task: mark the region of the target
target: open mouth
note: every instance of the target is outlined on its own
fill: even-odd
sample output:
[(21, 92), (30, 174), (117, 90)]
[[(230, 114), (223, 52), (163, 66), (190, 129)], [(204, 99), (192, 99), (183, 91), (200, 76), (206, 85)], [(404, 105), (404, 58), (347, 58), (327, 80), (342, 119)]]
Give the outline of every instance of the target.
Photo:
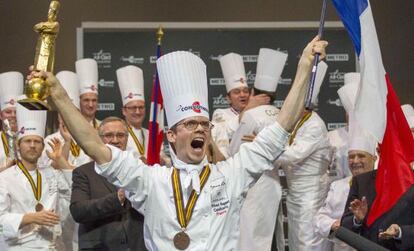
[(204, 139), (202, 138), (195, 138), (191, 141), (191, 145), (193, 149), (200, 150), (202, 149), (205, 143)]

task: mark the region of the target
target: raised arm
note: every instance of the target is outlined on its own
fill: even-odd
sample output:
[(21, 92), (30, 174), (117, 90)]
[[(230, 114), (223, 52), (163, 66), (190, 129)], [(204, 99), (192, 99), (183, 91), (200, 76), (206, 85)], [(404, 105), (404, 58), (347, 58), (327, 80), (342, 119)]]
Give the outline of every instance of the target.
[(306, 46), (300, 59), (297, 70), (294, 82), (287, 96), (279, 114), (277, 118), (277, 121), (286, 131), (291, 132), (294, 128), (295, 125), (300, 118), (302, 113), (304, 109), (306, 94), (307, 94), (308, 87), (314, 56), (316, 53), (320, 53), (320, 57), (322, 60), (325, 56), (325, 47), (329, 44), (325, 41), (320, 41), (318, 35)]
[(81, 114), (79, 110), (73, 105), (69, 97), (57, 78), (52, 73), (40, 71), (40, 72), (32, 71), (28, 77), (28, 79), (35, 77), (40, 77), (45, 79), (50, 86), (50, 95), (48, 99), (49, 104), (59, 112), (63, 119), (69, 131), (76, 141), (87, 154), (88, 155), (99, 164), (108, 163), (111, 159), (111, 152), (101, 140), (97, 132), (86, 120)]

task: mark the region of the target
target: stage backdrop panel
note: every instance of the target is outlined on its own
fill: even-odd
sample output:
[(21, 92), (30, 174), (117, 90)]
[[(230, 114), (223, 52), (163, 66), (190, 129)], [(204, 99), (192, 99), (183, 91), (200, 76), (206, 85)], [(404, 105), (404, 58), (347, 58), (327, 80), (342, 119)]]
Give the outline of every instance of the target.
[[(260, 48), (265, 47), (282, 51), (288, 53), (288, 59), (278, 86), (275, 105), (280, 107), (290, 88), (294, 77), (297, 63), (301, 53), (307, 42), (311, 40), (317, 33), (316, 23), (308, 22), (291, 22), (280, 25), (273, 23), (254, 23), (254, 28), (248, 23), (223, 23), (208, 25), (204, 23), (187, 23), (178, 27), (172, 23), (163, 23), (165, 35), (162, 44), (164, 54), (178, 50), (188, 50), (201, 57), (207, 65), (209, 92), (209, 106), (211, 115), (215, 109), (228, 107), (224, 82), (218, 58), (232, 51), (243, 55), (249, 85), (254, 84), (258, 52)], [(146, 104), (149, 109), (152, 86), (155, 69), (156, 42), (155, 35), (157, 24), (151, 23), (85, 23), (78, 30), (78, 58), (93, 58), (98, 61), (99, 69), (99, 111), (97, 117), (101, 119), (110, 115), (122, 116), (121, 110), (122, 106), (120, 94), (117, 83), (115, 70), (130, 63), (139, 67), (144, 71)], [(345, 72), (355, 71), (356, 66), (354, 50), (346, 32), (338, 23), (332, 22), (326, 30), (324, 36), (329, 42), (328, 53), (326, 61), (329, 67), (319, 95), (319, 106), (317, 111), (326, 123), (329, 130), (343, 126), (345, 122), (344, 111), (337, 95), (337, 89), (343, 85), (343, 76)], [(149, 121), (147, 116), (144, 125)]]

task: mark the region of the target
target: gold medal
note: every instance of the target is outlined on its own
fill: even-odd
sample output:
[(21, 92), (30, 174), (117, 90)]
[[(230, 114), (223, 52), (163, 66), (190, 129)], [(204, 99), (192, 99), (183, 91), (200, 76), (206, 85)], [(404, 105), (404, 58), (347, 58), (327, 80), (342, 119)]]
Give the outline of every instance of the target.
[(174, 236), (173, 241), (175, 248), (177, 248), (179, 250), (183, 250), (187, 249), (190, 243), (190, 237), (183, 231), (181, 231)]
[(41, 203), (37, 203), (35, 207), (35, 211), (38, 212), (42, 211), (44, 207), (43, 206)]

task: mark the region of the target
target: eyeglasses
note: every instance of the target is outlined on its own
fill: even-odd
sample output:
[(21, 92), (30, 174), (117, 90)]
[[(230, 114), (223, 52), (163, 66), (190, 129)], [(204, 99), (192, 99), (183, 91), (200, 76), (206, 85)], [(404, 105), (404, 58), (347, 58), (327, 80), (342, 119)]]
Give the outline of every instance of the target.
[(115, 138), (115, 137), (119, 139), (121, 139), (121, 140), (126, 138), (128, 134), (126, 133), (119, 132), (117, 133), (109, 133), (101, 134), (99, 135), (107, 140), (111, 140)]
[(178, 125), (176, 126), (180, 125), (184, 125), (185, 128), (192, 131), (196, 129), (200, 124), (202, 128), (202, 129), (206, 131), (211, 129), (215, 126), (209, 121), (204, 121), (190, 120), (186, 120), (188, 121), (184, 121), (176, 124)]
[(128, 111), (132, 112), (137, 110), (141, 111), (145, 109), (145, 106), (124, 106), (124, 109), (125, 107)]

